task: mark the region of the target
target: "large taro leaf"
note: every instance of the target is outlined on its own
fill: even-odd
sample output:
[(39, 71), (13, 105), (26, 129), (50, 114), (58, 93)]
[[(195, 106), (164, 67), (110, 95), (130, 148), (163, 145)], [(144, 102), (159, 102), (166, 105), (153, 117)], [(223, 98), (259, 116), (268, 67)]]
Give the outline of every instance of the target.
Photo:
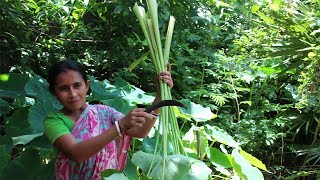
[(13, 143), (15, 145), (25, 145), (27, 144), (34, 139), (43, 135), (43, 133), (37, 133), (38, 134), (21, 135), (23, 136), (12, 137)]
[[(143, 139), (142, 144), (142, 150), (145, 152), (154, 154), (156, 148), (156, 144), (158, 133), (158, 131), (155, 132), (157, 132), (155, 136), (153, 137), (149, 137), (149, 136)], [(162, 144), (163, 137), (160, 133), (159, 137), (158, 144), (156, 152), (160, 152), (160, 154), (163, 154), (163, 148), (159, 145)], [(172, 142), (168, 141), (167, 154), (173, 154), (173, 147)]]
[[(0, 167), (0, 175), (1, 173), (2, 174), (3, 169), (6, 167), (9, 161), (11, 155), (12, 147), (13, 149), (13, 144), (11, 138), (8, 136), (0, 136)], [(1, 179), (1, 175), (0, 176), (0, 180)]]
[(0, 117), (4, 115), (10, 111), (9, 103), (6, 101), (0, 98)]
[[(204, 162), (185, 156), (179, 154), (177, 155), (169, 155), (165, 161), (165, 169), (163, 174), (163, 159), (160, 155), (155, 157), (154, 164), (157, 164), (151, 168), (152, 170), (149, 176), (151, 178), (162, 179), (163, 175), (165, 180), (201, 180), (199, 179), (207, 180), (211, 173), (211, 169), (206, 166)], [(141, 168), (143, 172), (147, 173), (151, 164), (153, 154), (146, 153), (139, 151), (133, 155), (132, 161), (136, 165)]]
[(52, 159), (48, 164), (44, 164), (40, 156), (41, 151), (31, 147), (29, 147), (24, 150), (21, 154), (14, 159), (10, 161), (9, 161), (8, 165), (4, 168), (3, 172), (0, 176), (0, 179), (6, 180), (17, 179), (31, 180), (38, 179), (52, 179), (54, 170), (54, 163), (55, 163)]
[(0, 74), (0, 97), (3, 97), (15, 99), (16, 98), (25, 96), (24, 87), (27, 82), (29, 79), (28, 75), (15, 73), (11, 73), (7, 74)]
[(252, 166), (248, 160), (247, 160), (240, 154), (238, 149), (233, 149), (231, 156), (233, 157), (231, 163), (233, 167), (233, 168), (236, 172), (242, 179), (253, 180), (262, 180), (264, 179), (263, 175), (259, 169), (255, 167)]
[[(154, 155), (150, 153), (146, 153), (142, 151), (137, 151), (139, 152), (134, 153), (132, 157), (132, 163), (140, 168), (142, 171), (146, 173), (149, 170), (150, 166), (155, 167), (156, 163), (160, 162), (161, 159), (162, 161), (162, 157), (160, 155), (156, 155), (155, 158)], [(154, 158), (154, 162), (152, 164), (153, 156)]]
[(117, 91), (121, 93), (121, 97), (125, 99), (130, 103), (128, 104), (147, 104), (151, 103), (154, 99), (154, 97), (149, 95), (146, 95), (144, 91), (130, 84), (122, 79), (117, 77), (116, 79), (115, 77), (115, 85), (117, 89)]
[(104, 100), (112, 99), (121, 97), (119, 92), (116, 91), (116, 88), (113, 84), (112, 86), (108, 80), (100, 81), (96, 80), (94, 77), (90, 76), (89, 75), (90, 85), (90, 89), (92, 94), (93, 100), (99, 101)]
[(119, 100), (119, 97), (120, 98), (128, 102), (129, 106), (132, 106), (136, 104), (148, 104), (152, 102), (154, 98), (153, 96), (146, 95), (145, 92), (138, 88), (129, 84), (129, 83), (120, 78), (115, 78), (115, 82), (113, 86), (106, 80), (102, 81), (98, 81), (96, 80), (92, 77), (90, 77), (91, 85), (91, 89), (93, 100), (99, 101), (106, 100), (110, 100), (114, 99)]
[(28, 118), (28, 113), (29, 107), (23, 107), (25, 108), (20, 108), (15, 111), (11, 116), (5, 119), (5, 120), (7, 123), (5, 125), (5, 129), (6, 135), (13, 137), (27, 134), (31, 134), (31, 129), (29, 124), (27, 120)]
[(228, 133), (221, 129), (215, 126), (211, 126), (207, 124), (204, 126), (206, 127), (208, 136), (210, 136), (209, 138), (215, 139), (214, 140), (226, 145), (231, 146), (229, 147), (239, 148), (239, 144), (233, 139), (233, 137), (228, 134)]
[(25, 91), (27, 95), (37, 99), (40, 100), (50, 97), (54, 97), (53, 96), (49, 91), (48, 89), (49, 85), (46, 80), (41, 77), (37, 75), (33, 76), (35, 77), (30, 78), (30, 79), (26, 84), (24, 88)]
[(46, 117), (47, 117), (48, 113), (58, 110), (62, 108), (62, 106), (58, 100), (48, 91), (48, 84), (45, 79), (41, 78), (41, 77), (36, 75), (28, 81), (25, 87), (25, 91), (28, 95), (37, 99), (37, 102), (29, 109), (28, 120), (30, 124), (33, 135), (34, 134), (43, 132), (43, 122)]
[(129, 180), (129, 178), (124, 175), (122, 171), (113, 169), (108, 169), (101, 172), (101, 179), (104, 180)]
[(122, 114), (127, 114), (128, 112), (134, 108), (136, 107), (131, 105), (125, 100), (120, 98), (113, 98), (115, 99), (101, 100), (101, 101), (103, 104), (114, 108), (118, 111), (124, 113)]
[(137, 169), (137, 165), (136, 167), (132, 162), (130, 157), (127, 157), (126, 165), (124, 170), (124, 174), (130, 179), (138, 179)]
[(216, 115), (211, 112), (210, 108), (205, 108), (201, 105), (200, 104), (196, 104), (192, 102), (188, 99), (183, 99), (179, 101), (181, 102), (187, 106), (187, 109), (179, 107), (179, 111), (176, 110), (175, 113), (176, 111), (177, 116), (188, 120), (193, 119), (198, 122), (203, 122), (216, 118)]
[(34, 105), (30, 107), (28, 115), (28, 120), (30, 124), (31, 129), (33, 134), (40, 133), (44, 131), (43, 123), (48, 114), (48, 113), (56, 111), (61, 108), (61, 105), (60, 104), (55, 98), (47, 97), (38, 102)]

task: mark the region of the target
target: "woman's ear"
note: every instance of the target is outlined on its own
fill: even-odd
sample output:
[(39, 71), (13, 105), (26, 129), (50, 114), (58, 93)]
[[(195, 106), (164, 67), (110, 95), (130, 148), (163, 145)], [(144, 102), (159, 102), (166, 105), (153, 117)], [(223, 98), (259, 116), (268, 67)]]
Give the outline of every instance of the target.
[(90, 88), (90, 80), (87, 80), (86, 83), (86, 91), (88, 92)]

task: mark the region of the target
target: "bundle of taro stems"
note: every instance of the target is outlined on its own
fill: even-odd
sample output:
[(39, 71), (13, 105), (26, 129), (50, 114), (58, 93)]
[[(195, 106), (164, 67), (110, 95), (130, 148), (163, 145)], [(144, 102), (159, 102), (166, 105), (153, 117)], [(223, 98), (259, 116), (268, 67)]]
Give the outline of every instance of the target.
[[(171, 43), (175, 20), (174, 16), (170, 16), (165, 41), (164, 49), (162, 48), (161, 39), (158, 20), (158, 6), (156, 0), (147, 0), (147, 6), (148, 10), (147, 13), (142, 6), (138, 6), (136, 2), (133, 9), (137, 17), (147, 42), (150, 52), (151, 60), (154, 65), (157, 74), (163, 71), (166, 71), (168, 62)], [(153, 158), (149, 171), (147, 175), (149, 175), (154, 162), (155, 156), (160, 154), (163, 158), (162, 171), (162, 176), (164, 179), (165, 173), (165, 169), (167, 161), (168, 153), (168, 147), (173, 147), (173, 154), (181, 154), (185, 155), (182, 143), (179, 129), (175, 113), (173, 107), (169, 106), (161, 108), (158, 128), (159, 132), (156, 138), (155, 152)], [(161, 100), (172, 100), (170, 89), (167, 84), (166, 84), (161, 81), (159, 81), (161, 93)], [(159, 141), (160, 133), (162, 136), (162, 141)], [(172, 146), (168, 144), (172, 142)], [(148, 55), (145, 53), (144, 57)]]

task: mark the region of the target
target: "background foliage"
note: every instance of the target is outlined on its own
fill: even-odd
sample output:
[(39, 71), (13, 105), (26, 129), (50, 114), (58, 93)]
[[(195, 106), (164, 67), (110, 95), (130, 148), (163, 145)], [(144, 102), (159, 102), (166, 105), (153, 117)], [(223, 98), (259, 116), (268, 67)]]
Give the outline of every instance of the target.
[[(206, 124), (213, 127), (218, 127), (232, 136), (244, 150), (252, 154), (266, 164), (268, 171), (263, 171), (266, 179), (303, 177), (314, 178), (319, 176), (319, 107), (319, 41), (320, 4), (317, 0), (295, 1), (276, 0), (272, 1), (201, 0), (169, 1), (159, 0), (160, 31), (164, 34), (169, 15), (173, 15), (176, 19), (170, 58), (175, 85), (172, 94), (176, 99), (188, 99), (209, 109), (215, 114), (216, 118), (205, 122), (192, 118), (181, 117), (181, 135), (186, 134), (192, 127), (199, 128)], [(52, 176), (51, 171), (53, 163), (44, 161), (53, 157), (54, 152), (42, 134), (42, 126), (35, 120), (43, 119), (48, 111), (58, 109), (59, 105), (46, 90), (46, 71), (54, 62), (64, 59), (72, 59), (77, 60), (86, 66), (89, 74), (98, 81), (90, 101), (102, 100), (109, 104), (125, 101), (123, 111), (127, 111), (135, 105), (130, 99), (118, 94), (107, 96), (105, 90), (101, 90), (110, 83), (125, 86), (124, 80), (150, 94), (154, 91), (152, 82), (154, 70), (150, 68), (150, 60), (146, 60), (131, 72), (127, 71), (127, 67), (147, 51), (147, 45), (132, 9), (134, 2), (122, 0), (107, 1), (103, 0), (0, 0), (0, 7), (0, 117), (1, 128), (0, 147), (1, 160), (0, 171), (7, 172), (4, 176), (21, 175), (32, 179)], [(217, 148), (222, 144), (206, 136), (208, 147)], [(214, 176), (229, 177), (218, 170), (217, 166), (210, 164)], [(211, 157), (203, 150), (203, 161), (214, 162)], [(30, 162), (29, 157), (34, 157), (38, 160)], [(7, 81), (7, 73), (10, 73), (11, 80)], [(31, 116), (32, 112), (37, 112), (35, 117)], [(21, 173), (17, 174), (17, 168)]]

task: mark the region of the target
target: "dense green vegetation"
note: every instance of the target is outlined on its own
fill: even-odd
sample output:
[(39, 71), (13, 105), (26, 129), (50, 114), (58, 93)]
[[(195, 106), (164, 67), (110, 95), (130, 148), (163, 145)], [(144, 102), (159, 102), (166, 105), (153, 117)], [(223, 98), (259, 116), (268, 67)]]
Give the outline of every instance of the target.
[[(219, 0), (158, 0), (160, 32), (165, 35), (170, 14), (176, 18), (170, 53), (170, 61), (175, 85), (172, 91), (172, 96), (187, 103), (190, 111), (176, 108), (181, 136), (189, 156), (201, 160), (196, 164), (202, 168), (211, 167), (211, 178), (229, 178), (237, 176), (244, 178), (257, 177), (261, 171), (266, 179), (276, 179), (302, 177), (313, 179), (320, 176), (319, 165), (320, 156), (319, 139), (320, 122), (319, 69), (320, 45), (320, 2), (316, 0), (295, 1), (277, 0), (271, 1)], [(148, 51), (147, 44), (133, 11), (134, 1), (120, 0), (101, 0), (0, 0), (0, 139), (0, 179), (14, 178), (35, 179), (46, 179), (52, 176), (54, 151), (43, 135), (42, 122), (46, 114), (59, 108), (59, 104), (47, 90), (46, 71), (51, 64), (63, 59), (72, 59), (77, 60), (86, 66), (92, 82), (91, 93), (87, 99), (91, 102), (99, 102), (113, 106), (125, 113), (138, 104), (149, 104), (153, 91), (153, 77), (155, 70), (151, 68), (150, 56), (131, 71), (126, 68)], [(150, 137), (145, 140), (136, 140), (132, 142), (132, 162), (128, 163), (125, 175), (132, 179), (139, 178), (134, 166), (143, 166), (136, 160), (140, 156), (145, 156), (142, 151), (149, 153), (154, 151), (153, 146), (154, 139)], [(145, 5), (145, 1), (137, 1), (141, 5)], [(249, 168), (249, 172), (242, 171)]]

